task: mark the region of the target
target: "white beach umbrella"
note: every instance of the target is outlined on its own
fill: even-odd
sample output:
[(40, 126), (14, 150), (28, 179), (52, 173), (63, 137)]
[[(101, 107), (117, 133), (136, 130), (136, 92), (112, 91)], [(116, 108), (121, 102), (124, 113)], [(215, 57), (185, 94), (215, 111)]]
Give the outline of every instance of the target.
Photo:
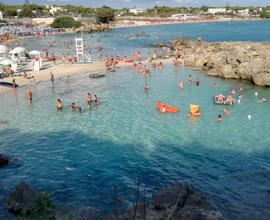
[(8, 53), (14, 54), (17, 53), (17, 54), (21, 54), (25, 52), (25, 48), (21, 47), (17, 47), (15, 48)]
[(32, 51), (31, 52), (30, 50), (29, 55), (35, 56), (36, 55), (40, 55), (40, 51), (34, 50)]
[(5, 59), (1, 61), (0, 60), (0, 64), (5, 65), (3, 66), (13, 65), (15, 62), (13, 60), (9, 59)]
[(2, 54), (7, 52), (8, 51), (8, 47), (4, 45), (0, 45), (0, 53)]

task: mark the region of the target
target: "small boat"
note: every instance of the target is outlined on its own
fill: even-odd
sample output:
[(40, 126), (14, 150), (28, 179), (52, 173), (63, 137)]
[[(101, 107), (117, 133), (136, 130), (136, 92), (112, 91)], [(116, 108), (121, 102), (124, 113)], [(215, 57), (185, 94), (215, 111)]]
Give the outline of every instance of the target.
[(232, 105), (234, 104), (234, 100), (230, 97), (226, 97), (222, 95), (217, 95), (219, 96), (214, 96), (214, 102), (215, 104), (224, 105)]
[(156, 103), (156, 108), (157, 110), (161, 110), (165, 108), (165, 111), (168, 112), (172, 113), (176, 113), (180, 110), (176, 107), (167, 105), (163, 103), (159, 102)]
[(107, 76), (104, 74), (89, 74), (89, 77), (92, 78), (101, 78)]
[[(8, 87), (13, 88), (13, 83), (7, 82), (0, 82), (0, 86)], [(17, 86), (19, 85), (15, 84), (15, 88), (19, 87)]]

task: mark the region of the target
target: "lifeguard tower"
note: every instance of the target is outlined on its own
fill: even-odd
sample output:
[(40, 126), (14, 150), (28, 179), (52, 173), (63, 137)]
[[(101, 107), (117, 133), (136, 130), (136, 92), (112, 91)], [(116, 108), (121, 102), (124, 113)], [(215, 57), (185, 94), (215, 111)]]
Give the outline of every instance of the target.
[(84, 49), (83, 38), (75, 38), (76, 50), (76, 55), (78, 64), (79, 63), (90, 63), (92, 62), (91, 57), (91, 56), (88, 52), (84, 51)]

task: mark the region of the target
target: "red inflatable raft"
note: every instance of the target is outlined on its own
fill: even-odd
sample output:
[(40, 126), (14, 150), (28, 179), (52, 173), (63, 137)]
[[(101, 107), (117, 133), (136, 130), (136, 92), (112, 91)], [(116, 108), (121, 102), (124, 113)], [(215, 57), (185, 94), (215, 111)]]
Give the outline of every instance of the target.
[(177, 113), (179, 111), (177, 107), (171, 106), (169, 106), (163, 103), (159, 102), (157, 102), (156, 107), (157, 110), (161, 110), (164, 109), (167, 111), (165, 112)]

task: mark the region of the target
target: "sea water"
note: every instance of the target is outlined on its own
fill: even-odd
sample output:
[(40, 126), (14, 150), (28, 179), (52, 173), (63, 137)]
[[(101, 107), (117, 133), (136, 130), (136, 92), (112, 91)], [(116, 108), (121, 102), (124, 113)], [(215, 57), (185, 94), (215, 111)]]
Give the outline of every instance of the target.
[[(128, 28), (115, 29), (110, 32), (104, 33), (93, 33), (89, 34), (85, 33), (58, 35), (41, 38), (33, 40), (32, 38), (27, 38), (24, 46), (32, 50), (49, 48), (49, 55), (53, 52), (60, 58), (64, 52), (67, 56), (67, 47), (75, 55), (75, 37), (83, 37), (84, 41), (84, 45), (87, 51), (92, 54), (93, 59), (97, 59), (101, 54), (103, 58), (110, 55), (132, 56), (130, 55), (136, 51), (140, 51), (143, 57), (146, 58), (149, 51), (153, 55), (153, 46), (158, 43), (162, 43), (166, 45), (170, 44), (171, 40), (178, 39), (196, 40), (199, 37), (206, 41), (250, 41), (261, 42), (270, 40), (270, 21), (246, 21), (228, 22), (217, 22), (180, 24), (162, 25)], [(102, 46), (104, 49), (102, 54), (98, 53), (96, 49), (97, 45)], [(48, 42), (52, 43), (54, 47), (48, 48), (49, 44)], [(143, 36), (136, 37), (136, 34), (140, 34), (144, 32)]]
[[(270, 123), (270, 103), (258, 104), (257, 100), (263, 97), (270, 97), (270, 88), (257, 87), (245, 81), (229, 80), (206, 76), (203, 72), (196, 72), (188, 68), (178, 67), (178, 69), (167, 63), (162, 70), (152, 70), (152, 79), (148, 80), (143, 77), (134, 68), (123, 68), (100, 79), (92, 79), (85, 75), (79, 75), (66, 79), (56, 80), (54, 85), (49, 82), (43, 82), (31, 87), (34, 95), (32, 106), (26, 101), (27, 87), (8, 93), (0, 95), (0, 120), (7, 120), (9, 124), (0, 126), (0, 152), (14, 157), (12, 165), (1, 168), (0, 177), (0, 219), (7, 219), (7, 195), (21, 180), (29, 183), (38, 191), (54, 192), (52, 198), (58, 208), (96, 207), (107, 213), (112, 212), (114, 203), (113, 185), (115, 187), (124, 207), (131, 206), (136, 191), (137, 179), (141, 179), (141, 189), (146, 188), (147, 198), (151, 199), (151, 194), (157, 190), (179, 181), (188, 182), (206, 194), (210, 199), (228, 219), (269, 219), (270, 213), (269, 178), (270, 160)], [(213, 105), (213, 96), (219, 94), (227, 95), (233, 87), (237, 90), (243, 88), (241, 103), (227, 108), (231, 113), (218, 123), (214, 120), (218, 114), (223, 114), (223, 106)], [(154, 109), (157, 100), (178, 107), (181, 111), (176, 114), (163, 114)], [(101, 103), (87, 112), (85, 97), (87, 91), (97, 95)], [(198, 118), (191, 118), (187, 116), (190, 104), (200, 104), (202, 115)], [(188, 74), (192, 74), (194, 80), (199, 77), (201, 86), (187, 85)], [(68, 107), (73, 101), (84, 109), (82, 113), (72, 112)], [(57, 98), (61, 98), (64, 104), (64, 111), (58, 112), (55, 107)], [(150, 91), (146, 94), (142, 88), (146, 82), (151, 86)], [(178, 87), (178, 80), (184, 80), (184, 88), (181, 92)], [(250, 121), (248, 115), (252, 116)]]

